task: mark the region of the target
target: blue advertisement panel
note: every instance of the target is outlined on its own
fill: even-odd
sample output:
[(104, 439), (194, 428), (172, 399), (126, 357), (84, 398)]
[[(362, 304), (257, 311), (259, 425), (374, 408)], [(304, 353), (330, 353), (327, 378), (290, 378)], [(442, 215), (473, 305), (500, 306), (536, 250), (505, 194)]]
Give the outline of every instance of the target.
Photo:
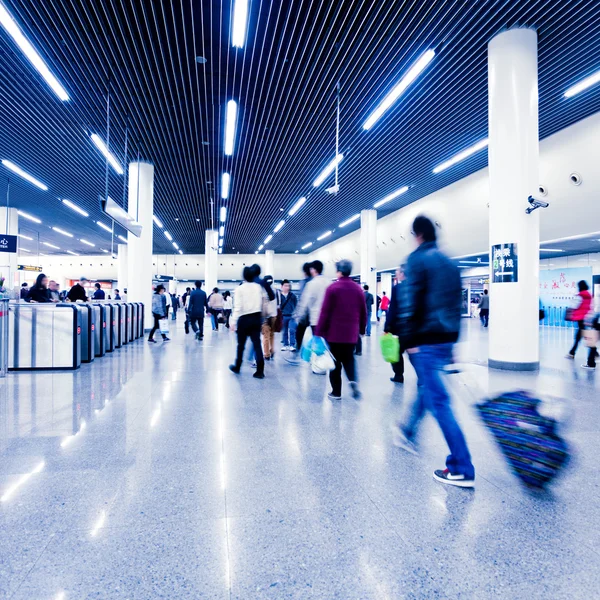
[(577, 267), (572, 268), (545, 270), (540, 270), (540, 300), (546, 315), (543, 324), (551, 326), (570, 326), (574, 324), (564, 321), (564, 315), (567, 308), (574, 306), (574, 298), (578, 291), (577, 285), (579, 281), (584, 280), (591, 284), (592, 280), (592, 267)]

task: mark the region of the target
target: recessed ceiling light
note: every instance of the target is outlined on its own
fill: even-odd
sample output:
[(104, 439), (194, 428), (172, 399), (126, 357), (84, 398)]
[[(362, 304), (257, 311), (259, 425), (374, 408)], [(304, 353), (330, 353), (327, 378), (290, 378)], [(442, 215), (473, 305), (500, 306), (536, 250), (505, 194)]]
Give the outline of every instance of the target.
[(221, 185), (221, 195), (222, 199), (226, 200), (228, 198), (230, 189), (230, 175), (227, 171), (222, 174)]
[(569, 88), (564, 94), (565, 98), (570, 98), (596, 84), (600, 82), (600, 71), (597, 71), (588, 77), (584, 79), (577, 84)]
[(57, 246), (47, 242), (42, 242), (42, 244), (48, 247), (55, 249), (59, 249), (61, 248)]
[(248, 0), (235, 0), (233, 16), (232, 34), (231, 39), (232, 46), (242, 48), (245, 42), (246, 34), (248, 11)]
[(80, 255), (76, 253), (69, 250), (65, 251), (70, 254), (75, 256), (79, 256)]
[(313, 242), (308, 242), (307, 244), (303, 245), (301, 249), (303, 250), (308, 248), (312, 246), (313, 244)]
[(19, 247), (19, 251), (21, 252), (25, 252), (30, 253), (31, 251), (25, 248), (21, 247)]
[(160, 228), (162, 229), (163, 228), (163, 224), (156, 215), (153, 215), (153, 220), (156, 225)]
[(341, 223), (340, 223), (339, 227), (342, 228), (355, 221), (359, 219), (360, 217), (360, 213), (358, 213), (346, 220)]
[(84, 239), (83, 239), (78, 240), (82, 243), (91, 247), (95, 247), (95, 244), (92, 243)]
[(237, 116), (237, 103), (233, 100), (229, 100), (226, 107), (225, 132), (224, 153), (228, 156), (233, 155), (234, 147)]
[(374, 204), (374, 208), (378, 208), (383, 205), (398, 197), (408, 191), (408, 186), (403, 186), (403, 187), (393, 192), (379, 201)]
[(170, 241), (172, 241), (173, 238), (172, 238), (171, 234), (167, 231), (165, 231), (164, 234), (166, 238)]
[(280, 231), (283, 227), (285, 224), (285, 220), (280, 220), (274, 229), (274, 233), (276, 233)]
[(545, 248), (540, 248), (540, 252), (561, 253), (565, 251), (563, 249)]
[(120, 235), (117, 236), (122, 242), (127, 243), (128, 243), (128, 241), (124, 236)]
[(333, 159), (328, 164), (322, 171), (318, 177), (314, 181), (312, 186), (316, 187), (320, 186), (330, 174), (334, 171), (336, 167), (343, 160), (344, 156), (343, 154), (337, 154), (337, 156)]

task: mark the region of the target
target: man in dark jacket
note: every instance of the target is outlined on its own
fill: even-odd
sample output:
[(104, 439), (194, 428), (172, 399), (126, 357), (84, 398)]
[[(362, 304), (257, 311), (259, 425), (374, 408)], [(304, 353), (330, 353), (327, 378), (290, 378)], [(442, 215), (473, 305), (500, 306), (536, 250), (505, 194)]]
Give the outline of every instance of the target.
[(372, 310), (374, 302), (373, 295), (369, 291), (369, 287), (366, 283), (363, 287), (365, 299), (367, 310), (367, 318), (366, 335), (369, 336), (371, 335), (371, 328)]
[(474, 487), (475, 472), (464, 436), (453, 414), (450, 404), (450, 397), (444, 385), (443, 374), (446, 366), (452, 362), (453, 345), (458, 339), (461, 319), (462, 291), (460, 275), (455, 264), (437, 248), (435, 225), (426, 217), (418, 216), (413, 223), (413, 231), (418, 247), (409, 257), (406, 267), (405, 291), (401, 294), (400, 315), (399, 321), (401, 346), (406, 349), (418, 378), (418, 397), (406, 422), (399, 424), (394, 433), (394, 444), (416, 454), (414, 442), (419, 424), (426, 410), (430, 410), (440, 426), (450, 450), (445, 470), (435, 470), (433, 477), (440, 482), (461, 487)]
[(75, 303), (78, 299), (86, 303), (88, 299), (85, 290), (82, 284), (88, 281), (85, 277), (81, 277), (79, 282), (74, 285), (70, 290), (67, 295), (68, 300)]
[(281, 283), (281, 291), (278, 304), (282, 314), (282, 351), (296, 351), (296, 329), (293, 315), (297, 305), (297, 297), (291, 290), (291, 283), (285, 278)]
[(202, 285), (202, 281), (196, 281), (194, 290), (190, 292), (187, 302), (188, 307), (187, 310), (189, 321), (198, 341), (203, 340), (203, 331), (205, 311), (208, 305), (206, 293), (201, 289)]
[[(390, 333), (400, 337), (400, 324), (399, 319), (401, 299), (401, 295), (403, 291), (403, 282), (405, 278), (404, 271), (404, 267), (400, 266), (396, 272), (396, 278), (398, 283), (392, 287), (391, 297), (389, 309), (386, 316), (386, 320), (384, 326), (384, 333)], [(396, 363), (392, 363), (392, 368), (394, 372), (394, 376), (390, 380), (395, 383), (404, 383), (404, 369), (403, 348), (401, 348), (399, 361)]]

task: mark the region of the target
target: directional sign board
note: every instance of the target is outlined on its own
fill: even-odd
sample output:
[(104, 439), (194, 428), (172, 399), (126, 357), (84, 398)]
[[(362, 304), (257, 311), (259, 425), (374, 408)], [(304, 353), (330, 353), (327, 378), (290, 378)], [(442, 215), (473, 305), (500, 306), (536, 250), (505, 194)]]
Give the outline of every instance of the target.
[(42, 267), (40, 266), (22, 265), (18, 265), (18, 270), (23, 271), (42, 272)]
[(491, 252), (492, 260), (492, 269), (493, 283), (513, 283), (518, 282), (518, 251), (517, 244), (507, 243), (492, 246)]
[(0, 235), (0, 252), (17, 253), (17, 236), (11, 235)]

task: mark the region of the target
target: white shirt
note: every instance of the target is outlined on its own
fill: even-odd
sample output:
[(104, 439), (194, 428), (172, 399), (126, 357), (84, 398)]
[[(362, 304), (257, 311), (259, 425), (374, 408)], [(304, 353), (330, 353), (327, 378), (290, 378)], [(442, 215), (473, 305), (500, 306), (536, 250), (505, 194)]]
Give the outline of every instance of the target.
[(234, 293), (234, 305), (232, 317), (232, 324), (236, 328), (238, 319), (244, 315), (258, 313), (262, 315), (263, 307), (263, 300), (266, 296), (266, 293), (260, 284), (256, 283), (244, 282)]
[(224, 302), (223, 306), (224, 310), (232, 310), (233, 306), (233, 302), (232, 297), (231, 298), (230, 296), (225, 299), (224, 298)]

